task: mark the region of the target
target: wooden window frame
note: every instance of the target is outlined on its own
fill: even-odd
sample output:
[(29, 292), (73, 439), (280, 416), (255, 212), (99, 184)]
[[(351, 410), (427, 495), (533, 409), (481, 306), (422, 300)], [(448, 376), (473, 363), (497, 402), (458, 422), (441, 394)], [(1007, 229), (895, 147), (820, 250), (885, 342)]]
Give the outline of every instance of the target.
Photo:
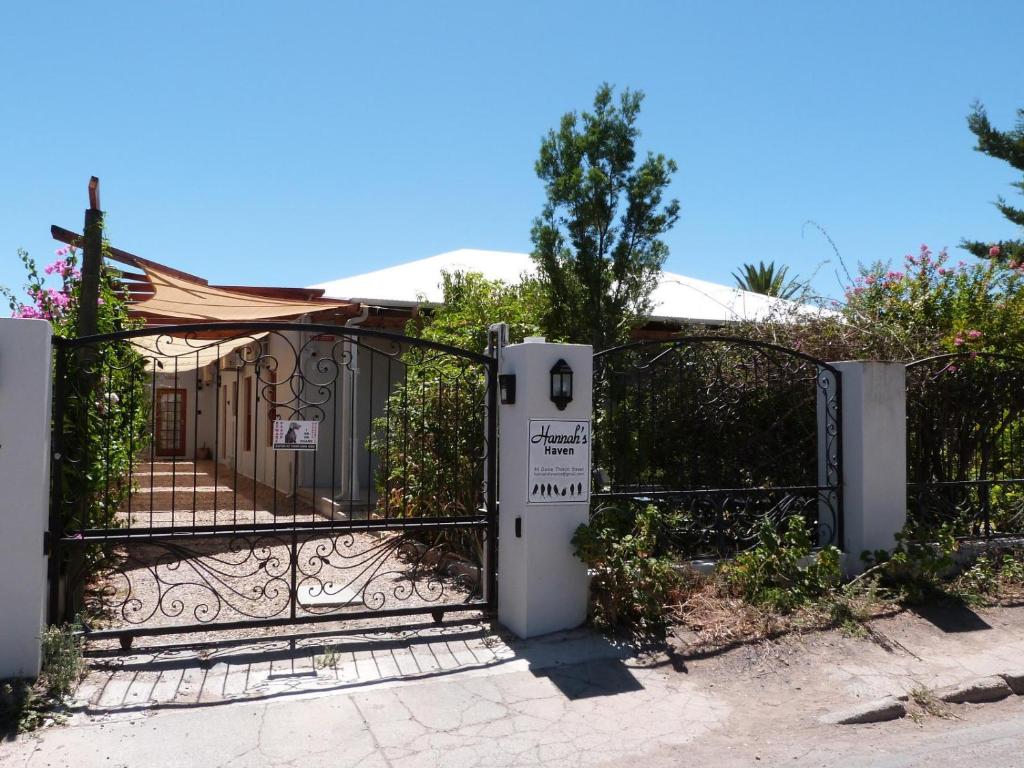
[(245, 453), (253, 450), (254, 405), (253, 400), (253, 377), (248, 375), (245, 379), (244, 396), (244, 409), (245, 425), (244, 448)]
[[(187, 389), (178, 387), (156, 387), (156, 418), (155, 455), (165, 457), (169, 456), (174, 457), (184, 456), (187, 448), (187, 410), (188, 394)], [(163, 409), (161, 407), (161, 396), (171, 393), (178, 395), (179, 410), (178, 421), (180, 427), (177, 434), (178, 443), (171, 447), (167, 447), (163, 445), (164, 425)]]

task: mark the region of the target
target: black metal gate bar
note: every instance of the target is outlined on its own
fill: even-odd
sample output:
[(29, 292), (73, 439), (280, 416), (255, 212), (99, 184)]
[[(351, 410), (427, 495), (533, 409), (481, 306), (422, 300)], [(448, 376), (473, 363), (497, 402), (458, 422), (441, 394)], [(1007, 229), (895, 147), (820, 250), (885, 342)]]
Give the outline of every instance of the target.
[[(493, 357), (412, 337), (359, 327), (275, 322), (186, 324), (54, 341), (57, 352), (54, 421), (54, 467), (51, 506), (51, 621), (85, 610), (92, 637), (135, 637), (428, 614), (438, 620), (445, 612), (495, 610), (496, 462), (487, 460), (496, 450), (496, 362)], [(272, 427), (282, 419), (297, 430), (310, 420), (319, 426), (317, 451), (274, 451)], [(87, 373), (103, 386), (83, 398), (72, 390), (78, 358), (98, 361)]]
[(994, 353), (972, 352), (938, 355), (907, 363), (907, 447), (908, 469), (907, 504), (909, 529), (915, 538), (930, 538), (946, 525), (957, 539), (994, 538), (1024, 535), (1024, 359)]
[(654, 504), (676, 514), (681, 522), (671, 533), (677, 554), (688, 558), (729, 556), (756, 543), (758, 526), (766, 519), (778, 524), (800, 515), (821, 544), (843, 544), (841, 371), (824, 361), (782, 346), (729, 336), (684, 336), (666, 340), (636, 342), (595, 353), (595, 514)]

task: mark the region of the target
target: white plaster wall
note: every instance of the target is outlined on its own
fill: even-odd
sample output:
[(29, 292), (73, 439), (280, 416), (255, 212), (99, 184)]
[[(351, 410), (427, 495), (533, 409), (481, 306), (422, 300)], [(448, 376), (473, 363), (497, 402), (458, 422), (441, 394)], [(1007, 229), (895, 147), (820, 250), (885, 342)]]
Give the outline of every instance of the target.
[[(592, 404), (592, 347), (581, 345), (527, 343), (509, 346), (502, 350), (500, 373), (516, 375), (517, 392), (515, 405), (499, 405), (499, 528), (498, 593), (499, 621), (520, 637), (530, 637), (578, 626), (586, 620), (589, 583), (585, 564), (574, 556), (571, 540), (578, 526), (589, 521), (589, 503), (527, 504), (527, 480), (530, 419), (590, 420)], [(550, 369), (561, 357), (574, 371), (574, 400), (561, 412), (550, 400)], [(521, 518), (522, 537), (515, 536), (515, 518)]]
[[(277, 400), (286, 401), (293, 395), (287, 380), (293, 373), (294, 349), (302, 349), (300, 365), (306, 380), (306, 399), (316, 401), (322, 397), (313, 383), (323, 380), (329, 393), (323, 409), (320, 431), (320, 448), (315, 455), (273, 451), (268, 439), (270, 402), (267, 397), (265, 378), (261, 382), (251, 364), (236, 370), (221, 370), (219, 382), (201, 387), (198, 400), (189, 404), (189, 450), (191, 455), (193, 408), (199, 406), (197, 437), (215, 452), (222, 466), (241, 477), (257, 479), (261, 483), (280, 491), (291, 494), (293, 481), (293, 462), (298, 461), (298, 487), (303, 488), (333, 489), (341, 501), (373, 502), (378, 458), (368, 453), (366, 447), (372, 420), (383, 413), (390, 391), (403, 377), (404, 367), (393, 345), (373, 339), (363, 339), (363, 347), (333, 351), (345, 363), (335, 370), (329, 363), (318, 370), (318, 363), (332, 354), (336, 339), (310, 342), (304, 333), (269, 334), (269, 355), (278, 361)], [(245, 389), (247, 377), (252, 377), (254, 391), (253, 450), (245, 450)], [(234, 421), (233, 383), (238, 380), (237, 421)], [(226, 431), (221, 426), (225, 392), (228, 412)], [(288, 407), (278, 409), (290, 416)]]
[(44, 623), (47, 586), (46, 558), (44, 554), (44, 532), (48, 527), (51, 408), (51, 327), (47, 321), (0, 318), (0, 651), (0, 678), (38, 675), (41, 659), (39, 636)]
[(855, 572), (863, 568), (860, 558), (862, 551), (894, 548), (896, 535), (906, 522), (906, 419), (905, 368), (902, 363), (866, 361), (834, 363), (842, 373), (844, 492), (844, 548), (849, 554), (848, 571)]

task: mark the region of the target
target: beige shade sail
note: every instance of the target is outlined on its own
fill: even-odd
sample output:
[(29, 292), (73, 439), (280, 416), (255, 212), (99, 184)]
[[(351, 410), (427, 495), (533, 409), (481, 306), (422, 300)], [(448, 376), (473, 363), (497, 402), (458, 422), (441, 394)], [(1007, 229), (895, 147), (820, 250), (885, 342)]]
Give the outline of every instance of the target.
[(286, 319), (324, 310), (357, 307), (351, 302), (333, 300), (280, 298), (214, 286), (190, 280), (151, 264), (141, 265), (153, 293), (145, 298), (135, 298), (128, 286), (131, 312), (150, 320), (166, 319), (176, 322), (220, 322)]
[[(109, 246), (104, 251), (109, 260), (141, 270), (141, 274), (120, 269), (120, 286), (129, 304), (129, 315), (144, 321), (154, 334), (133, 337), (131, 343), (145, 357), (148, 369), (167, 374), (182, 373), (201, 368), (224, 357), (229, 365), (235, 365), (239, 354), (247, 362), (253, 362), (258, 354), (258, 342), (267, 332), (231, 328), (203, 330), (184, 333), (171, 330), (172, 325), (215, 323), (243, 323), (255, 321), (286, 321), (313, 314), (327, 312), (334, 320), (359, 315), (359, 303), (336, 299), (323, 299), (323, 289), (274, 287), (222, 286), (211, 285), (204, 279)], [(82, 239), (81, 234), (53, 225), (50, 232), (57, 241), (76, 246)]]
[[(361, 308), (358, 303), (337, 299), (323, 299), (323, 289), (270, 287), (222, 286), (211, 285), (204, 279), (109, 246), (105, 251), (110, 260), (142, 270), (143, 274), (122, 271), (121, 285), (130, 304), (130, 314), (145, 320), (147, 326), (209, 322), (237, 322), (294, 319), (308, 314), (333, 310), (344, 316), (356, 316)], [(82, 242), (80, 234), (52, 225), (51, 233), (55, 240), (72, 245)]]

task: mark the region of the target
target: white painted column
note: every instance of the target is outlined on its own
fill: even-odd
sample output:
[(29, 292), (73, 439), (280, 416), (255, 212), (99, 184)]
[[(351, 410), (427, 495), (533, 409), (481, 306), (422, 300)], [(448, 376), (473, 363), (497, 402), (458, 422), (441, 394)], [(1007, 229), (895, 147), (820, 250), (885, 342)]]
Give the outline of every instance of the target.
[(48, 321), (0, 318), (0, 626), (0, 677), (35, 677), (40, 670), (41, 658), (40, 633), (44, 626), (47, 588), (47, 559), (44, 554), (44, 533), (48, 528), (51, 411), (51, 327)]
[[(530, 342), (505, 347), (501, 353), (499, 373), (516, 375), (516, 403), (499, 405), (499, 511), (498, 614), (499, 622), (523, 639), (578, 626), (586, 620), (589, 584), (586, 565), (574, 556), (571, 540), (577, 528), (589, 520), (592, 383), (592, 350), (590, 346)], [(573, 400), (561, 411), (550, 398), (551, 367), (562, 359), (573, 369)]]
[(903, 363), (863, 361), (833, 363), (842, 374), (842, 413), (844, 549), (847, 553), (846, 568), (851, 575), (863, 570), (862, 551), (893, 550), (896, 535), (906, 523), (906, 401), (905, 368)]

